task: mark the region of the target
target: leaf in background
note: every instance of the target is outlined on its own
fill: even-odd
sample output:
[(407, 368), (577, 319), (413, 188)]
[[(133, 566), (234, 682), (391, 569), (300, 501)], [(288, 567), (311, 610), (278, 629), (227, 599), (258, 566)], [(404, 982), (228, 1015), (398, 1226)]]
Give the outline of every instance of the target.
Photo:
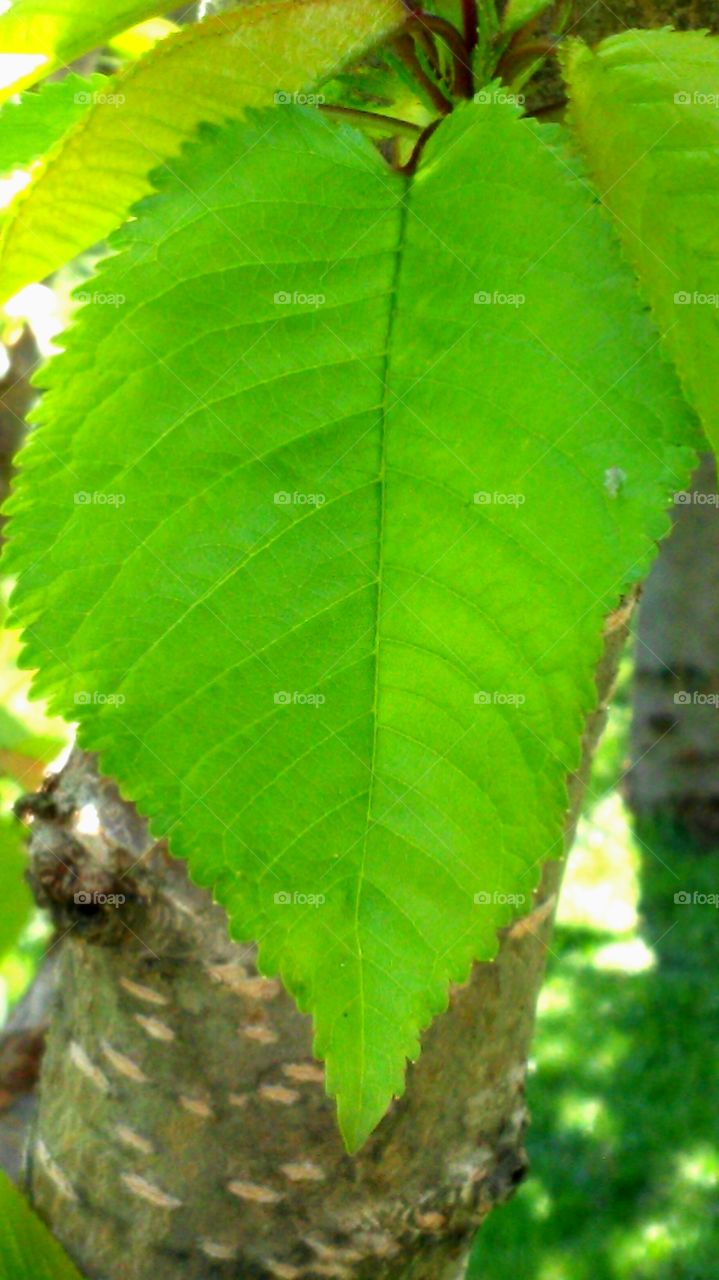
[(160, 179), (160, 193), (141, 204), (95, 281), (98, 296), (124, 296), (123, 307), (86, 306), (44, 378), (49, 386), (12, 503), (10, 571), (20, 576), (13, 601), (40, 690), (59, 713), (80, 720), (81, 745), (101, 752), (103, 765), (226, 908), (234, 937), (259, 939), (262, 970), (280, 974), (302, 1009), (311, 1011), (347, 1146), (356, 1150), (403, 1087), (405, 1060), (419, 1054), (419, 1032), (446, 1006), (449, 983), (467, 980), (472, 960), (496, 955), (497, 929), (530, 904), (544, 859), (562, 854), (567, 772), (577, 766), (606, 616), (628, 584), (641, 577), (668, 522), (662, 506), (690, 472), (693, 425), (594, 196), (569, 168), (557, 129), (518, 119), (513, 107), (492, 103), (462, 106), (435, 131), (414, 181), (391, 172), (360, 134), (331, 127), (317, 112), (289, 107), (203, 136)]
[(26, 1199), (14, 1186), (4, 1173), (0, 1170), (0, 1280), (83, 1280), (67, 1255), (39, 1218), (32, 1210)]
[(0, 102), (61, 66), (65, 66), (84, 53), (105, 44), (111, 36), (137, 24), (147, 18), (170, 11), (175, 7), (170, 0), (107, 0), (91, 3), (86, 0), (13, 0), (9, 8), (0, 15)]
[(0, 109), (0, 173), (5, 174), (14, 169), (26, 168), (42, 156), (85, 114), (95, 95), (107, 91), (109, 82), (106, 76), (97, 75), (87, 78), (71, 74), (63, 80), (42, 86), (39, 90), (23, 94), (19, 101), (5, 103)]
[(32, 916), (35, 906), (31, 893), (24, 879), (24, 874), (27, 868), (27, 855), (25, 849), (25, 834), (19, 821), (0, 814), (0, 902), (2, 906), (0, 913), (0, 958), (15, 945)]
[(511, 35), (539, 16), (553, 4), (555, 0), (508, 0), (502, 18), (501, 29), (504, 35)]
[(715, 448), (719, 447), (719, 94), (719, 41), (700, 32), (630, 31), (606, 40), (593, 52), (577, 41), (571, 44), (565, 66), (571, 100), (570, 121), (604, 204), (617, 219), (617, 229), (688, 393)]
[(334, 71), (346, 60), (401, 25), (408, 13), (400, 0), (307, 0), (303, 3), (257, 5), (220, 15), (168, 38), (110, 83), (104, 102), (99, 100), (34, 176), (33, 183), (20, 193), (7, 215), (0, 244), (0, 301), (5, 301), (26, 284), (41, 279), (102, 238), (123, 221), (132, 203), (152, 188), (147, 174), (162, 160), (176, 155), (201, 121), (219, 122), (244, 113), (248, 107), (271, 104), (277, 93), (288, 99)]

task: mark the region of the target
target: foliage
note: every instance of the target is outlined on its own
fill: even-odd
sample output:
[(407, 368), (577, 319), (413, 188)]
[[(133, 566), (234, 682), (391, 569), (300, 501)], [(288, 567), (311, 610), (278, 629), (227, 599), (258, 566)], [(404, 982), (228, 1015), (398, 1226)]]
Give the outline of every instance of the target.
[(719, 382), (707, 372), (719, 357), (719, 61), (715, 41), (702, 32), (627, 32), (604, 41), (594, 53), (575, 41), (566, 62), (575, 130), (605, 203), (615, 216), (626, 252), (634, 265), (689, 396), (700, 415), (713, 446), (719, 445)]
[(63, 1250), (41, 1221), (33, 1212), (25, 1199), (1, 1170), (0, 1173), (0, 1280), (80, 1280), (80, 1275)]
[(299, 5), (262, 5), (224, 15), (181, 30), (108, 82), (106, 92), (95, 92), (89, 109), (45, 159), (8, 214), (0, 237), (0, 300), (4, 300), (30, 282), (43, 277), (108, 234), (125, 218), (133, 202), (152, 188), (147, 174), (162, 160), (176, 155), (201, 121), (221, 121), (244, 114), (248, 107), (286, 100), (332, 72), (347, 59), (397, 26), (403, 12), (400, 0), (313, 0)]
[(85, 52), (105, 43), (114, 35), (154, 15), (169, 11), (174, 7), (170, 0), (102, 0), (102, 4), (89, 4), (84, 0), (12, 0), (11, 4), (0, 16), (0, 101), (72, 61)]
[[(370, 0), (347, 5), (311, 0), (226, 13), (166, 39), (111, 84), (122, 102), (94, 104), (47, 156), (8, 215), (0, 256), (4, 294), (62, 262), (122, 221), (155, 159), (169, 159), (111, 247), (61, 355), (40, 378), (46, 393), (13, 502), (9, 570), (20, 578), (13, 602), (37, 685), (57, 713), (80, 720), (80, 738), (227, 909), (234, 937), (259, 940), (263, 971), (280, 973), (302, 1009), (311, 1011), (348, 1149), (357, 1149), (402, 1088), (405, 1061), (419, 1053), (419, 1034), (475, 960), (495, 955), (498, 928), (530, 904), (543, 860), (562, 851), (567, 774), (577, 764), (606, 614), (646, 571), (671, 493), (686, 485), (698, 433), (592, 186), (572, 155), (568, 132), (525, 119), (496, 82), (473, 94), (470, 48), (452, 28)], [(388, 36), (386, 63), (371, 62), (375, 87), (392, 65), (422, 106), (401, 120), (358, 110), (346, 86), (354, 58)], [(506, 31), (480, 50), (485, 73), (506, 46)], [(332, 101), (315, 90), (331, 79)]]

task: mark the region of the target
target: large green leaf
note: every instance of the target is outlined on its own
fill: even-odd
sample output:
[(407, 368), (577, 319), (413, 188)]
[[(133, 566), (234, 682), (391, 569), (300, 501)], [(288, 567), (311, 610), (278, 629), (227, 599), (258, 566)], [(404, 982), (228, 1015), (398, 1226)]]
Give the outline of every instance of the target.
[(4, 1173), (0, 1170), (0, 1280), (81, 1280), (80, 1274), (61, 1247), (38, 1217), (33, 1212), (25, 1198), (13, 1185)]
[(420, 1030), (446, 1005), (449, 982), (466, 980), (472, 960), (496, 955), (498, 927), (528, 905), (544, 859), (562, 852), (566, 772), (576, 766), (584, 717), (592, 705), (604, 615), (644, 570), (667, 521), (662, 507), (689, 474), (693, 428), (593, 196), (570, 170), (555, 129), (518, 119), (513, 107), (466, 104), (436, 130), (414, 182), (391, 171), (358, 133), (334, 130), (316, 111), (290, 107), (207, 135), (161, 178), (159, 195), (143, 203), (95, 282), (96, 297), (126, 302), (86, 307), (44, 380), (50, 387), (12, 505), (10, 570), (21, 577), (13, 600), (39, 687), (62, 714), (80, 719), (80, 742), (91, 749), (228, 911), (234, 937), (259, 939), (262, 969), (280, 973), (302, 1009), (311, 1011), (347, 1145), (356, 1149), (403, 1087), (404, 1059), (418, 1056)]
[(6, 103), (0, 110), (0, 174), (16, 168), (26, 168), (52, 147), (70, 127), (83, 117), (96, 95), (107, 91), (109, 81), (101, 74), (87, 78), (71, 74), (62, 81), (48, 83), (38, 91), (25, 93), (18, 101)]
[(401, 0), (292, 0), (288, 3), (251, 5), (216, 17), (172, 35), (115, 79), (39, 168), (32, 183), (17, 198), (7, 216), (0, 245), (0, 302), (27, 284), (40, 279), (104, 237), (123, 221), (132, 203), (152, 188), (147, 174), (162, 160), (173, 157), (202, 121), (220, 122), (243, 114), (247, 107), (270, 104), (278, 95), (282, 104), (341, 66), (345, 60), (398, 27), (408, 16)]
[(59, 66), (66, 65), (83, 53), (106, 43), (110, 37), (152, 16), (170, 11), (175, 7), (171, 0), (104, 0), (100, 3), (90, 3), (86, 0), (12, 0), (10, 6), (0, 16), (0, 101), (48, 74)]
[(690, 397), (714, 446), (719, 447), (719, 260), (719, 41), (698, 32), (631, 31), (604, 41), (595, 52), (574, 41), (567, 58), (572, 123), (605, 205), (617, 219), (618, 229)]

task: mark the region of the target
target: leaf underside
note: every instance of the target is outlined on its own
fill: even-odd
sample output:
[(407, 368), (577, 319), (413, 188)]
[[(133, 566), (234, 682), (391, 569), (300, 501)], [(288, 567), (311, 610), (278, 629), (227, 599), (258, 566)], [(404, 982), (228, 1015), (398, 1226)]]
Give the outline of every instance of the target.
[(615, 216), (626, 254), (635, 268), (691, 402), (699, 414), (712, 445), (719, 449), (719, 381), (715, 373), (719, 356), (719, 41), (702, 33), (656, 30), (624, 33), (604, 41), (593, 53), (577, 41), (571, 45), (566, 70), (571, 95), (571, 122), (605, 205)]
[(103, 765), (226, 908), (235, 938), (259, 940), (262, 969), (279, 973), (303, 1010), (311, 1011), (348, 1149), (359, 1147), (403, 1086), (405, 1060), (419, 1054), (419, 1032), (447, 1003), (448, 983), (466, 980), (472, 960), (496, 955), (497, 928), (528, 907), (544, 859), (562, 854), (567, 772), (576, 766), (606, 616), (628, 584), (641, 577), (667, 521), (662, 509), (693, 463), (694, 428), (592, 193), (566, 162), (557, 129), (519, 119), (512, 107), (491, 102), (460, 107), (433, 135), (414, 181), (391, 172), (359, 133), (333, 127), (312, 110), (290, 106), (205, 135), (159, 178), (159, 194), (142, 203), (95, 282), (99, 296), (124, 296), (124, 306), (87, 305), (43, 379), (49, 388), (14, 497), (9, 570), (20, 577), (13, 601), (39, 692), (63, 715), (80, 720), (80, 744), (101, 752)]
[(247, 5), (186, 28), (165, 40), (107, 84), (104, 93), (98, 94), (80, 122), (51, 151), (8, 212), (0, 239), (0, 303), (26, 285), (40, 280), (104, 238), (122, 223), (134, 202), (152, 189), (148, 174), (160, 163), (174, 157), (202, 122), (220, 123), (243, 115), (247, 108), (271, 105), (277, 92), (288, 99), (340, 68), (346, 60), (393, 32), (408, 16), (401, 0), (300, 0), (296, 2)]

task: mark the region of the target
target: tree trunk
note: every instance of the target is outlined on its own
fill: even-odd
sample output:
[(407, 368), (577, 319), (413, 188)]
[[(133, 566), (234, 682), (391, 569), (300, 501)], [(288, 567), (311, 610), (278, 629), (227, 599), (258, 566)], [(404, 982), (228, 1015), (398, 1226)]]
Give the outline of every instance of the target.
[(630, 805), (639, 817), (663, 815), (686, 827), (700, 843), (715, 843), (719, 837), (719, 523), (716, 467), (712, 455), (705, 455), (689, 489), (675, 503), (673, 532), (663, 547), (648, 580), (639, 612), (633, 701), (632, 762), (627, 788)]
[[(462, 1274), (473, 1233), (489, 1209), (506, 1198), (524, 1175), (525, 1068), (560, 875), (560, 863), (549, 863), (532, 913), (505, 931), (498, 961), (476, 965), (470, 982), (452, 991), (450, 1007), (426, 1033), (420, 1062), (410, 1068), (407, 1090), (357, 1157), (348, 1158), (339, 1139), (333, 1105), (324, 1095), (322, 1067), (312, 1058), (310, 1024), (275, 981), (257, 976), (253, 949), (229, 942), (224, 912), (188, 881), (183, 866), (150, 840), (145, 825), (109, 782), (98, 777), (92, 759), (75, 751), (63, 771), (21, 806), (31, 825), (31, 880), (39, 900), (51, 908), (62, 939), (56, 1000), (42, 1072), (39, 1107), (29, 1148), (28, 1183), (34, 1203), (86, 1275), (94, 1280), (288, 1280), (330, 1277), (340, 1280), (454, 1280)], [(600, 731), (629, 613), (626, 607), (609, 621), (605, 659), (598, 674), (600, 705), (586, 728), (583, 770), (569, 780), (572, 805), (566, 834), (573, 832), (587, 768)], [(103, 905), (86, 900), (92, 895), (108, 895)]]

